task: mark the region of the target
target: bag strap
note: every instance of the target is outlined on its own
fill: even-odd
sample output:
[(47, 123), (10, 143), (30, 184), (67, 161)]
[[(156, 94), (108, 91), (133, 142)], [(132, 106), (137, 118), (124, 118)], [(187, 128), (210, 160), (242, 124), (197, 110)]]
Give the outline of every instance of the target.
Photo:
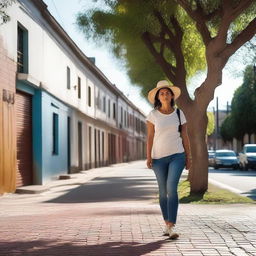
[(179, 124), (178, 131), (181, 133), (182, 128), (180, 116), (180, 110), (178, 107), (176, 110), (177, 116), (178, 114)]

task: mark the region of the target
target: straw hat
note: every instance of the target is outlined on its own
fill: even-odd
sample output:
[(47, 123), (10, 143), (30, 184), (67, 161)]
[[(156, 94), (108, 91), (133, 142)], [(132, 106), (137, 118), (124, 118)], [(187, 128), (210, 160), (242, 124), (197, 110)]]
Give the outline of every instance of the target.
[(150, 103), (154, 104), (155, 100), (156, 93), (161, 89), (163, 88), (167, 88), (171, 89), (174, 95), (174, 100), (175, 100), (180, 96), (181, 92), (179, 88), (175, 86), (170, 85), (168, 81), (164, 80), (162, 80), (158, 82), (156, 87), (153, 89), (149, 91), (148, 95), (148, 99)]

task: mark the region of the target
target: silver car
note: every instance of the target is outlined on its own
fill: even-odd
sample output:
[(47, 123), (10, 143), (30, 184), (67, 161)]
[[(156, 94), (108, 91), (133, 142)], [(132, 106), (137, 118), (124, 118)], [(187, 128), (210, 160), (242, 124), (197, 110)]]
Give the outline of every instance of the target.
[(246, 170), (250, 168), (255, 169), (256, 169), (256, 144), (245, 144), (243, 147), (243, 152), (242, 152), (239, 154), (240, 158), (240, 165), (242, 169), (246, 169)]
[(216, 150), (214, 160), (214, 168), (217, 169), (221, 167), (227, 168), (231, 168), (238, 169), (239, 167), (239, 161), (235, 152), (231, 150)]

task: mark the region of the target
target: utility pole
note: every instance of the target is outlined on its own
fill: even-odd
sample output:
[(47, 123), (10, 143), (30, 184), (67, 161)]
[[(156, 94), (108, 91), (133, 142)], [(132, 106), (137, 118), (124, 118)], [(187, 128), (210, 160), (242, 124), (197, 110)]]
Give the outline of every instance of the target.
[(218, 96), (216, 99), (216, 149), (218, 149), (218, 144), (219, 130), (219, 111), (218, 100)]
[(214, 139), (213, 144), (213, 148), (215, 152), (216, 149), (216, 137), (217, 133), (216, 126), (216, 118), (215, 113), (215, 109), (213, 106), (213, 112), (215, 123), (214, 132), (213, 141)]

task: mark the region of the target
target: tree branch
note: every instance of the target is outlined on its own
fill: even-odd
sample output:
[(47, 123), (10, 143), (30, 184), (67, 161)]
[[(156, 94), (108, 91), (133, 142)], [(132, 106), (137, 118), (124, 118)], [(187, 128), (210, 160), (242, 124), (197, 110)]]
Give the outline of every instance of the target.
[(177, 1), (183, 8), (188, 14), (196, 23), (196, 26), (198, 30), (201, 35), (205, 45), (207, 46), (208, 44), (211, 40), (211, 36), (206, 24), (207, 19), (203, 12), (202, 8), (201, 7), (194, 11), (192, 9), (188, 2), (185, 0), (177, 0)]
[(172, 15), (170, 18), (170, 20), (175, 30), (176, 36), (175, 35), (176, 40), (178, 40), (181, 45), (183, 34), (183, 32), (179, 24), (176, 19), (176, 17), (175, 19)]
[(160, 41), (161, 45), (160, 48), (164, 47), (164, 45), (168, 46), (169, 49), (174, 52), (175, 50), (175, 46), (174, 41), (168, 40), (170, 39), (165, 39), (165, 38), (161, 36), (157, 36), (152, 34), (150, 34), (152, 44), (153, 43), (159, 43)]
[(163, 69), (165, 73), (172, 82), (176, 81), (176, 75), (174, 71), (174, 67), (165, 60), (163, 56), (159, 53), (158, 53), (153, 44), (153, 42), (151, 38), (153, 36), (148, 32), (144, 32), (142, 35), (142, 39), (148, 48), (151, 53), (154, 57), (156, 61)]
[[(159, 11), (155, 10), (154, 13), (159, 22), (161, 27), (161, 31), (158, 36), (152, 34), (148, 32), (143, 33), (142, 39), (154, 57), (156, 61), (162, 68), (165, 73), (172, 83), (178, 86), (182, 89), (182, 93), (181, 97), (184, 98), (187, 103), (191, 102), (187, 89), (186, 84), (186, 74), (184, 58), (183, 53), (181, 47), (183, 32), (177, 20), (172, 16), (170, 17), (170, 21), (173, 27), (173, 31), (169, 28)], [(175, 57), (176, 63), (176, 67), (167, 62), (164, 55), (164, 46), (168, 47)], [(154, 45), (155, 42), (161, 42), (160, 48), (160, 52), (158, 52)], [(168, 35), (168, 38), (165, 38), (165, 35)]]
[(221, 16), (222, 10), (223, 9), (219, 8), (217, 9), (211, 13), (208, 14), (204, 16), (207, 22), (208, 21), (212, 19), (216, 16)]
[[(164, 42), (161, 42), (160, 51), (160, 53), (163, 57), (164, 51), (164, 44), (165, 46)], [(165, 34), (163, 31), (160, 33), (160, 38), (164, 38)]]
[(214, 17), (219, 14), (219, 8), (212, 12), (213, 13), (205, 14), (203, 9), (199, 1), (198, 3), (196, 0), (196, 4), (197, 8), (196, 12), (200, 13), (200, 14), (203, 18), (205, 21), (205, 22), (210, 20)]
[(240, 1), (236, 7), (234, 8), (232, 8), (232, 3), (234, 3), (230, 0), (223, 0), (222, 3), (222, 8), (223, 12), (222, 19), (218, 33), (218, 35), (217, 36), (222, 43), (225, 44), (227, 39), (227, 33), (230, 25), (232, 21), (233, 21), (245, 10), (252, 4), (253, 0), (246, 0)]
[[(170, 20), (175, 30), (176, 35), (175, 38), (173, 51), (176, 59), (176, 66), (179, 71), (178, 75), (176, 76), (180, 77), (178, 79), (180, 82), (183, 78), (183, 74), (185, 75), (184, 80), (186, 80), (186, 73), (184, 56), (181, 48), (182, 42), (183, 32), (179, 24), (175, 18), (171, 16)], [(185, 87), (184, 86), (183, 90), (187, 89)], [(185, 83), (180, 83), (183, 84), (185, 85)]]
[[(184, 80), (185, 81), (186, 76), (186, 72), (184, 64), (184, 58), (181, 47), (183, 32), (179, 24), (176, 19), (172, 16), (170, 17), (170, 21), (175, 31), (175, 33), (172, 32), (166, 23), (161, 14), (161, 13), (155, 9), (154, 14), (158, 20), (161, 26), (162, 31), (160, 34), (164, 31), (169, 37), (169, 39), (162, 38), (162, 41), (165, 42), (166, 46), (172, 51), (175, 57), (176, 61), (176, 69), (173, 65), (172, 67), (176, 77), (176, 80), (180, 81)], [(151, 35), (151, 39), (153, 42), (157, 40), (159, 40), (160, 39), (153, 35)], [(185, 84), (185, 82), (178, 82), (181, 84)], [(176, 71), (176, 70), (179, 70), (178, 75)]]
[(233, 1), (231, 0), (223, 0), (221, 1), (222, 5), (221, 5), (223, 10), (231, 10), (232, 9), (232, 5)]
[(166, 24), (160, 12), (155, 10), (154, 13), (154, 14), (158, 20), (161, 26), (162, 30), (163, 31), (168, 35), (171, 40), (175, 40), (175, 36)]
[(244, 44), (252, 38), (256, 33), (256, 18), (254, 18), (242, 32), (234, 39), (232, 43), (227, 46), (226, 47), (223, 51), (223, 54), (228, 58), (233, 54)]
[(231, 11), (231, 15), (230, 15), (232, 19), (233, 20), (237, 18), (243, 11), (250, 7), (250, 6), (253, 2), (255, 0), (242, 0), (244, 1), (239, 1), (239, 4)]

